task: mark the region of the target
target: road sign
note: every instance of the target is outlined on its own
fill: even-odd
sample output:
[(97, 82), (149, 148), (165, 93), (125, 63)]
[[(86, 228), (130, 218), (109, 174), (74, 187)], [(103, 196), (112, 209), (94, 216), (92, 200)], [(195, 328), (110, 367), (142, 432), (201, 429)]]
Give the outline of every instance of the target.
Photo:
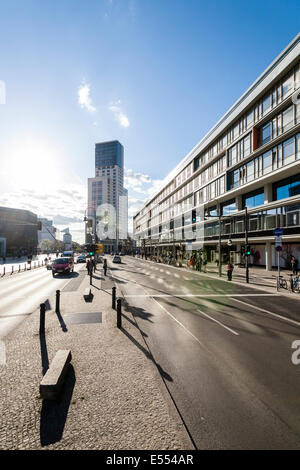
[(283, 234), (283, 229), (279, 228), (276, 228), (273, 232), (274, 235), (277, 236), (282, 236)]

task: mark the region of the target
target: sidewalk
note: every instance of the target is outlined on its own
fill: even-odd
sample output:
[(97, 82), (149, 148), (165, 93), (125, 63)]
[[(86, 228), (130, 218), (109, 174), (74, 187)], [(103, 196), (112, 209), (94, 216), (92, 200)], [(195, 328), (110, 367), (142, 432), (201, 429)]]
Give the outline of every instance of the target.
[[(174, 266), (164, 263), (157, 263), (163, 266), (172, 267), (176, 269), (187, 271), (191, 271), (196, 274), (200, 275), (205, 275), (214, 278), (220, 279), (226, 282), (230, 282), (258, 289), (270, 293), (277, 294), (277, 280), (278, 272), (276, 268), (271, 271), (267, 271), (264, 267), (252, 266), (249, 267), (249, 283), (246, 283), (246, 269), (235, 265), (233, 272), (232, 281), (227, 281), (227, 271), (225, 263), (222, 266), (222, 277), (220, 278), (219, 275), (218, 266), (214, 263), (208, 263), (206, 266), (206, 271), (203, 270), (200, 272), (186, 265), (180, 266)], [(300, 299), (300, 292), (291, 292), (287, 289), (281, 288), (279, 292), (281, 294), (295, 297)], [(281, 269), (280, 274), (286, 279), (290, 279), (291, 270)], [(155, 261), (152, 261), (143, 259), (143, 261), (149, 262), (157, 264)], [(143, 258), (136, 258), (141, 260)]]
[[(94, 296), (92, 302), (84, 302), (83, 292), (89, 285), (89, 277), (84, 273), (69, 283), (61, 293), (61, 314), (55, 314), (55, 297), (50, 298), (47, 303), (45, 336), (39, 336), (39, 309), (30, 315), (15, 331), (5, 338), (6, 354), (6, 365), (0, 365), (0, 381), (2, 396), (0, 404), (0, 449), (103, 449), (107, 450), (130, 449), (192, 450), (193, 446), (182, 423), (134, 318), (129, 312), (122, 316), (122, 330), (116, 328), (116, 312), (111, 307), (111, 288), (114, 284), (110, 278), (101, 279), (102, 270), (96, 272), (93, 282), (92, 292)], [(71, 349), (72, 357), (71, 364), (60, 402), (51, 402), (39, 398), (39, 382), (58, 349)], [(102, 319), (101, 323), (86, 323), (97, 313)], [(71, 321), (83, 320), (84, 324), (76, 324)]]

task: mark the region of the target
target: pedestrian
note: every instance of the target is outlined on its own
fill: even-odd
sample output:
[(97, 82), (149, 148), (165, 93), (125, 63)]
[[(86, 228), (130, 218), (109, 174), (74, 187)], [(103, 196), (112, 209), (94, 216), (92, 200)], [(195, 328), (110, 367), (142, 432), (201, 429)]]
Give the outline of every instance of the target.
[(229, 281), (233, 280), (232, 279), (232, 272), (234, 267), (233, 266), (231, 262), (229, 261), (227, 265), (227, 276)]
[(96, 271), (96, 261), (93, 257), (91, 262), (92, 270), (94, 270), (94, 274)]
[(88, 276), (90, 274), (91, 264), (90, 259), (88, 259), (86, 263), (86, 265)]
[(298, 269), (298, 260), (294, 257), (296, 256), (292, 256), (291, 261), (292, 274), (295, 275), (297, 275)]

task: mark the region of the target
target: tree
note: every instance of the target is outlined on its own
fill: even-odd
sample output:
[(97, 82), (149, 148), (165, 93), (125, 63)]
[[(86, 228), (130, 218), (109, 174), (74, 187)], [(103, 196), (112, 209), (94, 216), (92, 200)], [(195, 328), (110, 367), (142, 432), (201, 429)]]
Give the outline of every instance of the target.
[(44, 239), (40, 242), (39, 247), (42, 251), (49, 251), (54, 250), (54, 242), (53, 242), (48, 239)]

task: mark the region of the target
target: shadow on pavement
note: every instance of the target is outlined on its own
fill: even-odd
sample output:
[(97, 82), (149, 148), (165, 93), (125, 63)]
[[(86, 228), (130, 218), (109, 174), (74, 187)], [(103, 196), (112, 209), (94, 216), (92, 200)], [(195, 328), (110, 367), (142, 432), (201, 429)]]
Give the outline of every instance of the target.
[(60, 401), (43, 400), (40, 422), (40, 441), (42, 446), (46, 446), (58, 442), (62, 439), (64, 428), (66, 421), (75, 383), (76, 381), (74, 367), (70, 364), (69, 369), (63, 389)]
[(133, 343), (136, 346), (144, 353), (146, 357), (152, 361), (157, 367), (162, 377), (166, 380), (172, 382), (173, 380), (171, 376), (166, 372), (163, 369), (159, 364), (157, 364), (152, 355), (149, 351), (145, 348), (133, 337), (123, 328), (121, 328), (121, 330)]
[(142, 308), (130, 306), (126, 300), (124, 298), (123, 304), (125, 311), (130, 312), (134, 317), (138, 317), (144, 320), (146, 320), (152, 323), (153, 323), (151, 319), (149, 318), (153, 316), (154, 315), (148, 312), (147, 312)]
[(74, 272), (69, 274), (68, 273), (64, 274), (65, 273), (56, 273), (54, 277), (53, 275), (54, 280), (55, 278), (62, 279), (68, 279), (75, 278), (79, 276), (79, 273), (78, 272)]
[(56, 314), (63, 332), (67, 332), (68, 331), (66, 325), (60, 312), (56, 312)]
[(49, 367), (49, 360), (48, 356), (46, 340), (45, 333), (40, 333), (40, 348), (41, 352), (42, 368), (42, 374), (45, 375)]

